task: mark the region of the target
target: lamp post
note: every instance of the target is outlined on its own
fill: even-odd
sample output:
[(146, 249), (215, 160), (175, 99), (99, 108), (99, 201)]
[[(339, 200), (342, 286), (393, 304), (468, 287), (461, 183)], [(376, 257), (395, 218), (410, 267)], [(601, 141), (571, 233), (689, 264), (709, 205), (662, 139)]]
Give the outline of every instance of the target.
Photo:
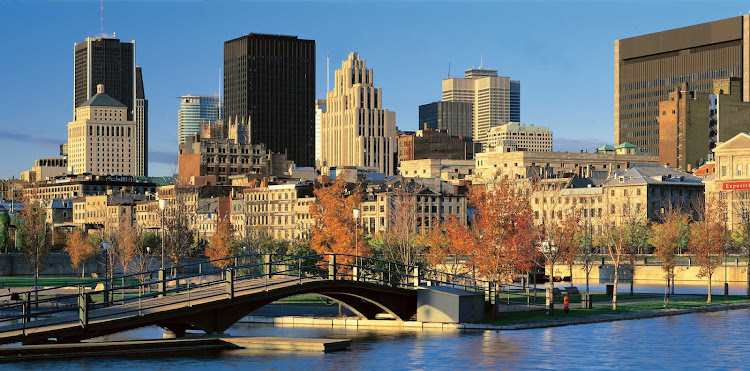
[(161, 240), (161, 269), (164, 270), (165, 266), (165, 260), (164, 249), (165, 241), (164, 243), (165, 235), (165, 221), (164, 223), (165, 215), (165, 211), (167, 204), (167, 199), (159, 199), (159, 208), (161, 212), (161, 235), (162, 233)]
[[(105, 268), (105, 276), (107, 276), (110, 278), (109, 283), (111, 288), (112, 275), (114, 274), (110, 274), (110, 270), (109, 270), (111, 265), (110, 262), (111, 256), (109, 248), (109, 242), (103, 241), (102, 246), (106, 253)], [(107, 288), (106, 286), (103, 294), (104, 298), (103, 302), (107, 303), (108, 291), (107, 293)]]
[(358, 230), (360, 214), (361, 213), (360, 209), (356, 208), (354, 209), (353, 210), (353, 215), (355, 223), (355, 260), (357, 268), (357, 277), (359, 274), (359, 263), (358, 242)]

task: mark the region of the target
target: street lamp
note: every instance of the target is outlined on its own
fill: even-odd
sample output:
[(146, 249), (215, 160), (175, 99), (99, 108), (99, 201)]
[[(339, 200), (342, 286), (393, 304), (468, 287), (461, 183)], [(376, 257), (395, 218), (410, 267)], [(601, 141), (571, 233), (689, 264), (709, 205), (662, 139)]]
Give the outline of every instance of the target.
[(164, 246), (165, 230), (164, 225), (165, 227), (164, 219), (165, 211), (167, 204), (167, 199), (159, 199), (159, 207), (161, 211), (161, 230), (162, 234), (161, 243), (161, 269), (163, 270), (165, 267)]
[[(355, 256), (356, 254), (355, 259), (356, 265), (359, 266), (358, 240), (358, 234), (357, 236), (358, 231), (359, 221), (361, 211), (357, 208), (356, 208), (354, 209), (353, 210), (353, 215), (355, 222)], [(357, 270), (359, 274), (359, 269), (357, 266), (358, 269)]]

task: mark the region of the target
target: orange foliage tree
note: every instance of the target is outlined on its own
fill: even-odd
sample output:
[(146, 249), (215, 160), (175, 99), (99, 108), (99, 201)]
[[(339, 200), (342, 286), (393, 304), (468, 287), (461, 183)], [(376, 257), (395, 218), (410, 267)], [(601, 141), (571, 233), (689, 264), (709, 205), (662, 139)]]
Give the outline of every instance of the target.
[(231, 261), (228, 258), (236, 254), (233, 245), (233, 233), (231, 223), (228, 218), (218, 220), (215, 234), (209, 238), (209, 247), (206, 248), (205, 253), (210, 260), (217, 260), (212, 264), (220, 268), (224, 268), (231, 265)]
[(529, 269), (536, 253), (535, 244), (536, 230), (528, 197), (512, 180), (501, 178), (487, 190), (472, 189), (469, 194), (469, 200), (474, 207), (473, 220), (466, 226), (459, 224), (448, 230), (448, 235), (458, 253), (468, 257), (468, 265), (475, 267), (477, 273), (494, 284), (496, 293), (501, 282), (510, 280), (516, 275)]
[(85, 261), (89, 259), (97, 254), (97, 250), (96, 248), (83, 233), (81, 230), (75, 230), (68, 239), (63, 249), (69, 255), (71, 262), (71, 266), (78, 269), (81, 269), (81, 276), (85, 277)]
[(670, 298), (670, 283), (674, 276), (674, 270), (676, 266), (676, 255), (683, 244), (685, 244), (688, 237), (688, 224), (690, 220), (690, 215), (683, 211), (682, 208), (669, 204), (668, 209), (661, 217), (661, 223), (656, 223), (651, 226), (649, 242), (654, 246), (654, 254), (659, 257), (662, 269), (665, 273), (666, 286), (665, 291), (664, 305), (668, 307)]
[[(316, 222), (312, 232), (310, 248), (319, 254), (355, 254), (357, 250), (355, 243), (358, 244), (359, 256), (369, 256), (369, 247), (360, 236), (359, 240), (355, 242), (355, 236), (354, 232), (358, 225), (353, 217), (353, 210), (361, 204), (361, 196), (359, 192), (348, 192), (344, 179), (340, 176), (332, 184), (315, 190), (316, 201), (312, 206), (311, 212)], [(352, 264), (355, 259), (347, 257), (342, 257), (340, 263)]]
[(449, 235), (449, 231), (454, 230), (458, 228), (465, 227), (465, 224), (458, 220), (455, 216), (451, 216), (438, 227), (433, 228), (429, 230), (424, 230), (417, 236), (417, 243), (424, 247), (424, 259), (427, 264), (434, 269), (444, 271), (453, 275), (458, 275), (467, 273), (468, 269), (467, 265), (459, 262), (458, 257), (459, 252), (456, 247), (452, 242)]
[(725, 253), (725, 226), (724, 222), (725, 212), (725, 204), (717, 197), (712, 197), (707, 194), (704, 202), (698, 201), (698, 208), (699, 220), (693, 224), (693, 227), (690, 232), (690, 251), (696, 256), (696, 264), (700, 266), (698, 277), (708, 277), (708, 283), (707, 302), (711, 303), (712, 299), (711, 281), (714, 272), (720, 263), (720, 256)]

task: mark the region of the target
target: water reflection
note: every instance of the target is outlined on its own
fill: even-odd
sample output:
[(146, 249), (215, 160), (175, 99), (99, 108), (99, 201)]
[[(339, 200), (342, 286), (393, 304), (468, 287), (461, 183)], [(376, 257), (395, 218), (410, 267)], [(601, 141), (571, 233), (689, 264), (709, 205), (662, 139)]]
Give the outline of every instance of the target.
[[(85, 359), (27, 362), (3, 365), (3, 369), (75, 369), (79, 370), (122, 369), (244, 369), (252, 368), (269, 369), (389, 369), (575, 369), (586, 368), (606, 370), (615, 369), (673, 369), (677, 368), (700, 369), (740, 369), (746, 367), (750, 344), (746, 339), (750, 309), (649, 319), (516, 331), (432, 331), (336, 328), (307, 328), (275, 327), (239, 323), (228, 331), (231, 335), (343, 338), (353, 339), (351, 351), (326, 354), (312, 353), (291, 353), (243, 350), (182, 357)], [(162, 337), (160, 328), (144, 328), (108, 337), (113, 340)]]

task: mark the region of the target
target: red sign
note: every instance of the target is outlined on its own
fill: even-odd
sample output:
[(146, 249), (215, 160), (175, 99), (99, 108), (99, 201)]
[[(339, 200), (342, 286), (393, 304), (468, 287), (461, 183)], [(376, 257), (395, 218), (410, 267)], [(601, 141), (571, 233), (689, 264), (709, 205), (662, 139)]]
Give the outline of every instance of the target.
[(723, 190), (746, 190), (750, 189), (750, 182), (729, 182), (727, 183), (723, 183)]

